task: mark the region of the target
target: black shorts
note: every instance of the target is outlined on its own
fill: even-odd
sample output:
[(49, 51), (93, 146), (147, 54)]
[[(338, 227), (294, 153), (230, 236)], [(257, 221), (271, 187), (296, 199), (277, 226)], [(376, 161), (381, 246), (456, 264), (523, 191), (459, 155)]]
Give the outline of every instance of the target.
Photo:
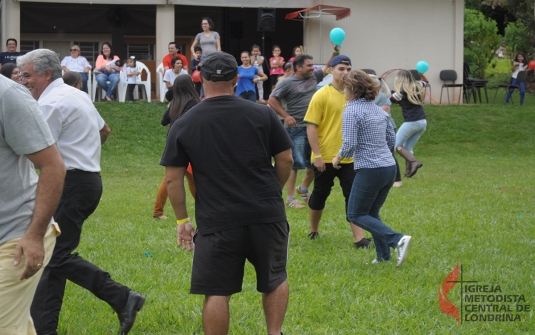
[(194, 238), (195, 248), (193, 261), (190, 293), (221, 296), (229, 296), (235, 293), (241, 292), (244, 273), (244, 267), (246, 258), (255, 267), (257, 281), (257, 291), (264, 293), (268, 293), (274, 290), (287, 279), (286, 265), (289, 235), (289, 226), (286, 220), (278, 223), (250, 225), (204, 235), (195, 234)]
[(347, 214), (347, 205), (353, 182), (356, 174), (353, 163), (347, 164), (341, 164), (341, 169), (335, 169), (332, 164), (326, 163), (326, 168), (324, 172), (320, 172), (314, 167), (314, 171), (315, 176), (314, 181), (314, 187), (308, 203), (309, 207), (314, 210), (323, 210), (327, 199), (331, 192), (334, 183), (334, 179), (338, 178), (345, 199), (346, 211)]

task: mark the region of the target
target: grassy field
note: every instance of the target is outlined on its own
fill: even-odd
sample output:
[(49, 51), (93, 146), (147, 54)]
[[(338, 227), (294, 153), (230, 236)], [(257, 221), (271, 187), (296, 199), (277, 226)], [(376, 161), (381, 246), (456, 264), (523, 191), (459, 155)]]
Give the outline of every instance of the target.
[[(535, 195), (534, 151), (535, 97), (527, 96), (525, 106), (511, 105), (425, 106), (429, 127), (415, 148), (415, 154), (424, 164), (423, 168), (400, 188), (392, 190), (381, 213), (383, 220), (393, 228), (414, 238), (406, 262), (398, 269), (393, 262), (376, 265), (369, 264), (375, 257), (374, 250), (354, 250), (348, 225), (344, 219), (343, 197), (337, 185), (330, 197), (320, 226), (321, 237), (314, 241), (307, 240), (308, 214), (307, 209), (286, 211), (292, 228), (288, 262), (290, 299), (283, 331), (288, 334), (533, 334), (535, 327), (533, 308), (535, 303), (534, 251), (535, 245), (534, 211)], [(80, 255), (110, 272), (112, 278), (146, 295), (147, 300), (130, 334), (202, 334), (201, 312), (203, 297), (189, 294), (192, 254), (177, 248), (174, 220), (156, 220), (152, 218), (152, 209), (157, 188), (164, 174), (164, 168), (158, 165), (166, 137), (166, 129), (158, 124), (165, 107), (161, 104), (133, 103), (98, 103), (97, 107), (112, 130), (109, 140), (103, 147), (102, 174), (105, 190), (98, 209), (86, 223), (78, 251)], [(449, 293), (450, 300), (460, 309), (463, 317), (492, 314), (519, 315), (520, 321), (464, 321), (459, 326), (454, 318), (441, 312), (438, 302), (438, 289), (457, 263), (462, 265), (462, 279), (484, 285), (500, 285), (501, 295), (524, 295), (525, 302), (494, 304), (501, 308), (517, 309), (517, 305), (530, 305), (530, 312), (470, 313), (465, 309), (489, 303), (468, 303), (459, 283)], [(117, 317), (109, 306), (81, 288), (68, 283), (58, 334), (114, 334), (118, 328)], [(247, 264), (243, 292), (231, 298), (231, 334), (266, 334), (260, 296), (256, 291), (254, 272)], [(401, 124), (400, 110), (394, 106), (393, 111), (397, 124)], [(194, 214), (193, 201), (188, 197), (190, 216)], [(165, 214), (174, 217), (169, 203)]]

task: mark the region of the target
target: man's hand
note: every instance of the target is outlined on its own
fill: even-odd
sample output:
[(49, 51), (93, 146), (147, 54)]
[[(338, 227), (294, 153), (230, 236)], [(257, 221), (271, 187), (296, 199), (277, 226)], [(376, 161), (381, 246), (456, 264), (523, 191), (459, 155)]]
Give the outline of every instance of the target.
[(187, 223), (177, 225), (177, 242), (178, 246), (183, 248), (185, 250), (191, 251), (194, 249), (193, 238), (195, 230), (194, 229), (190, 222), (185, 222)]
[(333, 157), (332, 163), (334, 168), (336, 169), (340, 169), (342, 167), (338, 164), (340, 164), (340, 159), (337, 154), (337, 156), (334, 159)]
[(314, 158), (314, 165), (319, 172), (324, 172), (326, 168), (325, 163), (322, 157), (317, 157), (319, 158)]
[(18, 266), (20, 264), (22, 256), (25, 255), (25, 266), (21, 275), (19, 278), (21, 280), (27, 279), (31, 277), (40, 270), (43, 265), (45, 252), (44, 251), (44, 246), (43, 237), (33, 234), (29, 235), (25, 234), (20, 240), (16, 247), (15, 251), (14, 260), (14, 266)]
[(288, 115), (284, 117), (285, 122), (288, 127), (294, 127), (296, 126), (296, 122), (294, 118), (292, 116)]

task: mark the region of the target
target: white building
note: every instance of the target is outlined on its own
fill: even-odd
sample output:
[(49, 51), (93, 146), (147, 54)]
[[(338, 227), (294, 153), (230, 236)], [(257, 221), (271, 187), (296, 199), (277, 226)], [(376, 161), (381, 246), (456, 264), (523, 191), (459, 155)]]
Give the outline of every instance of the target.
[[(166, 54), (168, 41), (177, 41), (183, 48), (187, 57), (191, 58), (189, 48), (196, 34), (200, 31), (200, 18), (210, 16), (216, 23), (215, 30), (221, 34), (223, 50), (237, 56), (242, 50), (249, 50), (253, 43), (262, 44), (262, 33), (257, 31), (257, 7), (277, 8), (275, 32), (265, 32), (265, 47), (270, 49), (273, 44), (281, 44), (283, 57), (289, 59), (292, 46), (303, 44), (307, 53), (313, 55), (316, 63), (326, 63), (332, 50), (329, 38), (330, 30), (338, 26), (346, 31), (346, 38), (342, 45), (342, 52), (352, 58), (353, 68), (371, 68), (381, 75), (392, 69), (414, 69), (418, 61), (425, 60), (429, 65), (429, 70), (426, 74), (430, 82), (434, 99), (438, 101), (442, 83), (439, 78), (439, 72), (444, 69), (455, 69), (459, 76), (458, 83), (462, 82), (464, 0), (330, 0), (326, 5), (346, 7), (351, 10), (351, 16), (337, 21), (335, 16), (316, 11), (305, 13), (306, 18), (301, 21), (284, 20), (284, 16), (290, 12), (322, 4), (320, 0), (85, 0), (0, 0), (2, 49), (7, 38), (16, 38), (22, 51), (38, 48), (49, 48), (59, 53), (61, 58), (67, 54), (71, 44), (76, 43), (82, 47), (82, 54), (93, 62), (100, 49), (101, 42), (110, 41), (121, 56), (133, 55), (155, 63), (150, 65), (156, 67)], [(106, 18), (111, 6), (121, 6), (119, 12), (113, 12), (110, 20)], [(393, 81), (395, 71), (385, 79), (390, 86)], [(452, 103), (458, 102), (458, 88), (451, 98)], [(126, 12), (129, 19), (124, 23), (121, 12)], [(116, 27), (111, 26), (109, 20), (116, 22)], [(271, 51), (265, 50), (263, 54), (269, 56)]]

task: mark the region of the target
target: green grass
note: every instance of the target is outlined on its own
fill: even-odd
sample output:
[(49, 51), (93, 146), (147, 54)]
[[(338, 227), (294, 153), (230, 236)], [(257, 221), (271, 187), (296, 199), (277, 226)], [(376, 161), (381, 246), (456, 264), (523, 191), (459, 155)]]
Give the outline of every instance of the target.
[[(345, 221), (343, 198), (338, 185), (334, 188), (320, 226), (321, 237), (314, 241), (307, 240), (308, 210), (288, 210), (291, 233), (288, 264), (290, 299), (283, 331), (288, 334), (532, 334), (535, 327), (533, 311), (521, 314), (522, 322), (466, 322), (459, 326), (453, 318), (442, 313), (438, 306), (437, 289), (458, 261), (463, 265), (463, 280), (477, 280), (487, 284), (500, 284), (504, 294), (523, 294), (532, 309), (535, 302), (534, 268), (535, 220), (534, 151), (535, 97), (527, 96), (525, 106), (511, 105), (425, 106), (429, 127), (415, 148), (415, 156), (425, 164), (423, 168), (400, 188), (392, 190), (381, 213), (384, 221), (396, 230), (414, 237), (406, 263), (397, 269), (393, 262), (377, 265), (369, 264), (375, 256), (374, 250), (355, 250), (349, 228)], [(192, 254), (177, 248), (174, 220), (155, 220), (151, 217), (154, 198), (165, 169), (158, 165), (166, 137), (166, 129), (158, 124), (166, 105), (141, 103), (133, 104), (99, 103), (97, 107), (113, 131), (102, 149), (102, 176), (105, 189), (98, 209), (85, 224), (81, 243), (77, 251), (85, 258), (110, 272), (112, 278), (146, 295), (147, 300), (130, 334), (203, 334), (201, 316), (203, 297), (189, 294)], [(58, 334), (115, 334), (118, 326), (117, 317), (108, 305), (81, 288), (68, 283)], [(243, 292), (231, 298), (231, 334), (266, 334), (265, 325), (252, 267), (247, 264)], [(460, 289), (458, 284), (450, 293), (451, 300), (460, 307)], [(401, 125), (400, 109), (394, 106), (393, 111), (397, 124)], [(193, 200), (188, 196), (188, 206), (193, 216)], [(165, 214), (173, 218), (172, 209), (168, 203)]]

